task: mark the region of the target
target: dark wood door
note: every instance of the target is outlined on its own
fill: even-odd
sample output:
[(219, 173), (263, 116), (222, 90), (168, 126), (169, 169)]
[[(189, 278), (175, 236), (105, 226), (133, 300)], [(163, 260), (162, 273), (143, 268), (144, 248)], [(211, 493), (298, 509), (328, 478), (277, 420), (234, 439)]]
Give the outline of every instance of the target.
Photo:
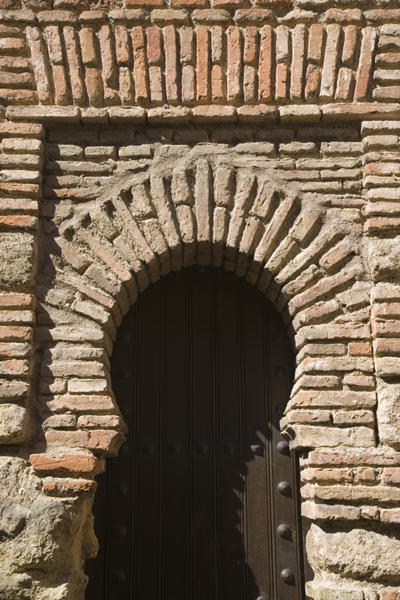
[(279, 315), (272, 306), (257, 290), (234, 275), (210, 268), (193, 268), (167, 277), (144, 292), (119, 329), (112, 359), (112, 378), (117, 400), (129, 427), (129, 433), (118, 458), (109, 460), (106, 473), (100, 480), (95, 505), (96, 528), (100, 543), (100, 552), (96, 561), (89, 561), (90, 582), (86, 597), (91, 600), (229, 600), (297, 600), (302, 597), (300, 537), (297, 511), (295, 458), (288, 451), (288, 446), (279, 433), (279, 421), (289, 396), (293, 373), (291, 348)]

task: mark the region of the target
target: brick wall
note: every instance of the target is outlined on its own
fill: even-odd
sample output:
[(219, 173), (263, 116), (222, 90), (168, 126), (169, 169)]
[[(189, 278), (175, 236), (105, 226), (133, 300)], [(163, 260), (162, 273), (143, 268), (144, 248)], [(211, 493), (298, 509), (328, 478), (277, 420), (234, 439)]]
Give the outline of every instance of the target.
[(164, 3), (160, 0), (90, 3), (77, 0), (0, 1), (0, 376), (0, 593), (8, 600), (77, 600), (84, 597), (84, 560), (96, 552), (91, 512), (96, 476), (104, 467), (106, 456), (116, 454), (126, 432), (111, 385), (110, 358), (117, 327), (141, 291), (167, 273), (196, 263), (221, 266), (257, 286), (282, 314), (293, 342), (297, 365), (291, 397), (280, 424), (301, 454), (302, 514), (312, 522), (305, 548), (313, 573), (306, 585), (306, 595), (314, 600), (395, 600), (400, 598), (400, 435), (400, 308), (399, 245), (400, 12), (395, 1), (266, 0), (258, 3), (217, 0)]

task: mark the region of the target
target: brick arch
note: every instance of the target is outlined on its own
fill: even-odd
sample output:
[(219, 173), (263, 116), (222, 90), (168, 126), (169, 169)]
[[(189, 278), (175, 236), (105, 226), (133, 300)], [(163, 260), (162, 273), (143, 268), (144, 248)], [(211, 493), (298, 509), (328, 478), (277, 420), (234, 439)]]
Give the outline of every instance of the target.
[[(194, 264), (211, 264), (234, 272), (259, 288), (283, 316), (295, 347), (297, 366), (292, 394), (282, 423), (296, 448), (354, 447), (359, 449), (375, 446), (374, 413), (376, 402), (370, 331), (368, 323), (370, 283), (358, 250), (358, 238), (351, 221), (327, 214), (324, 205), (278, 177), (273, 168), (257, 167), (257, 157), (224, 152), (210, 156), (200, 144), (195, 151), (157, 148), (151, 161), (147, 156), (131, 162), (128, 169), (114, 174), (100, 191), (89, 189), (86, 201), (57, 206), (43, 246), (38, 285), (39, 310), (36, 337), (41, 352), (38, 405), (43, 436), (29, 459), (36, 473), (42, 476), (45, 493), (58, 496), (73, 496), (95, 491), (94, 477), (103, 467), (104, 457), (118, 452), (125, 430), (111, 385), (110, 360), (115, 333), (124, 316), (142, 291), (162, 276)], [(329, 498), (316, 498), (319, 469), (304, 469), (303, 502), (304, 514), (316, 520), (329, 517)]]
[[(296, 379), (288, 413), (283, 421), (297, 446), (318, 446), (326, 426), (330, 427), (329, 444), (373, 445), (374, 431), (369, 425), (334, 429), (331, 412), (320, 407), (345, 407), (357, 391), (372, 387), (372, 360), (368, 357), (369, 329), (363, 322), (368, 284), (349, 223), (327, 220), (322, 204), (311, 203), (294, 187), (278, 180), (274, 172), (247, 166), (244, 161), (198, 156), (180, 159), (160, 153), (147, 168), (115, 176), (97, 198), (68, 211), (59, 220), (46, 254), (39, 285), (42, 300), (37, 331), (38, 340), (44, 347), (39, 405), (45, 428), (45, 447), (57, 454), (57, 447), (84, 448), (100, 455), (117, 452), (124, 429), (110, 384), (109, 359), (117, 327), (141, 291), (167, 273), (194, 264), (212, 264), (233, 271), (258, 287), (283, 315), (295, 343), (297, 354)], [(326, 342), (340, 339), (333, 357), (325, 353)], [(351, 305), (354, 292), (359, 299), (360, 311)], [(34, 455), (33, 464), (40, 470), (41, 459)], [(370, 407), (372, 401), (368, 392), (364, 403)]]

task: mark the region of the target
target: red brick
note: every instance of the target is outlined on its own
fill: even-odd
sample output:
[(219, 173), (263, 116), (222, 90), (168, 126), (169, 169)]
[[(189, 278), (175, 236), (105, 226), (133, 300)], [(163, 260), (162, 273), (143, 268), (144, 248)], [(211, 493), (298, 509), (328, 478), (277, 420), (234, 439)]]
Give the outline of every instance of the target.
[(209, 80), (210, 76), (209, 69), (209, 55), (210, 51), (209, 34), (208, 27), (201, 26), (196, 29), (196, 96), (199, 101), (204, 102), (209, 99)]
[(11, 54), (24, 53), (26, 48), (25, 44), (25, 40), (20, 38), (15, 38), (9, 37), (11, 38), (0, 38), (0, 53), (5, 54), (9, 53)]
[(225, 76), (224, 71), (222, 66), (218, 64), (213, 64), (211, 71), (211, 93), (212, 101), (218, 103), (224, 99), (224, 84)]
[(146, 28), (147, 54), (147, 58), (149, 65), (157, 65), (161, 64), (162, 57), (161, 36), (161, 30), (157, 27), (154, 26)]
[(339, 25), (333, 24), (327, 25), (327, 37), (324, 57), (321, 78), (321, 85), (320, 96), (325, 100), (329, 100), (333, 99), (335, 91), (337, 74), (337, 69), (339, 56), (341, 29)]
[(243, 0), (211, 0), (211, 6), (214, 8), (223, 8), (236, 7), (241, 5)]
[(15, 88), (32, 88), (32, 78), (30, 73), (24, 72), (20, 73), (4, 71), (0, 71), (0, 85), (3, 89), (4, 87)]
[(37, 218), (32, 216), (18, 215), (10, 215), (6, 216), (4, 215), (0, 215), (0, 227), (16, 229), (16, 228), (31, 229), (37, 226)]
[(180, 45), (180, 60), (182, 64), (190, 64), (193, 62), (194, 54), (193, 44), (194, 40), (194, 30), (190, 27), (182, 27), (179, 29)]
[(70, 26), (65, 26), (63, 29), (63, 33), (68, 64), (68, 73), (71, 84), (71, 91), (74, 102), (76, 105), (80, 106), (84, 103), (85, 97), (85, 93), (83, 87), (83, 83), (81, 67), (80, 51), (78, 42), (77, 33), (74, 27)]
[(335, 100), (346, 101), (351, 100), (351, 95), (353, 87), (354, 77), (353, 69), (342, 67), (339, 71), (338, 75), (336, 91), (335, 96)]
[(372, 348), (370, 343), (368, 342), (353, 342), (349, 343), (349, 351), (350, 355), (357, 356), (371, 356), (372, 354)]
[(333, 22), (342, 24), (353, 23), (361, 24), (363, 19), (363, 12), (359, 9), (344, 9), (344, 10), (332, 8), (326, 11), (325, 16), (325, 20), (328, 22)]
[(400, 9), (390, 9), (387, 8), (383, 9), (365, 10), (364, 15), (368, 22), (378, 23), (396, 23), (400, 22)]
[(171, 6), (186, 6), (190, 7), (199, 8), (208, 6), (208, 0), (171, 0)]
[(78, 233), (79, 237), (85, 241), (93, 252), (123, 281), (127, 282), (132, 279), (132, 275), (126, 268), (121, 265), (111, 252), (106, 249), (102, 243), (93, 236), (85, 229), (81, 228)]
[(32, 307), (34, 303), (34, 296), (30, 294), (16, 293), (0, 293), (0, 308), (27, 307)]
[(365, 165), (364, 170), (364, 175), (376, 175), (380, 176), (385, 175), (400, 175), (400, 163), (389, 163), (375, 162), (373, 163), (369, 163)]
[(272, 27), (266, 24), (260, 31), (260, 45), (259, 68), (259, 98), (261, 101), (270, 102), (272, 99), (272, 89), (273, 85), (272, 76), (273, 69), (272, 48)]
[(147, 69), (145, 51), (145, 46), (144, 31), (142, 27), (138, 26), (134, 26), (131, 33), (132, 37), (132, 41), (134, 61), (133, 73), (135, 85), (135, 98), (138, 103), (145, 101), (148, 97), (148, 86)]
[(387, 590), (386, 592), (385, 590), (381, 596), (381, 600), (400, 600), (400, 591), (392, 590)]
[[(79, 21), (85, 23), (94, 23), (104, 21), (106, 14), (103, 10), (83, 10), (79, 15)], [(83, 4), (80, 0), (55, 0), (54, 7), (57, 7), (57, 5), (64, 5), (68, 6), (71, 10), (75, 9)]]
[(88, 96), (90, 106), (102, 106), (104, 102), (103, 83), (99, 69), (95, 67), (87, 67), (85, 70), (85, 78), (86, 88)]
[(12, 376), (16, 375), (19, 376), (28, 375), (29, 371), (29, 365), (27, 361), (23, 360), (13, 359), (8, 360), (0, 361), (0, 375)]
[(104, 91), (105, 99), (107, 104), (115, 104), (117, 100), (117, 94), (115, 89), (116, 85), (116, 70), (114, 61), (113, 42), (113, 37), (111, 29), (108, 24), (102, 24), (97, 33), (102, 60), (101, 61), (101, 67), (104, 86)]
[(98, 459), (92, 455), (88, 454), (62, 454), (54, 457), (44, 454), (31, 454), (29, 459), (35, 471), (41, 474), (60, 474), (58, 475), (72, 474), (76, 473), (89, 475), (94, 473), (98, 466)]
[(176, 103), (178, 100), (178, 81), (177, 62), (178, 58), (177, 51), (177, 35), (175, 25), (168, 25), (163, 28), (164, 51), (165, 59), (165, 86), (167, 101), (170, 103)]
[(79, 32), (80, 45), (82, 56), (82, 62), (87, 66), (97, 66), (97, 57), (95, 41), (94, 32), (92, 28), (87, 27), (83, 27)]
[(396, 485), (400, 484), (400, 468), (398, 467), (393, 467), (389, 468), (385, 468), (382, 470), (381, 481), (384, 484), (396, 484)]
[(313, 99), (317, 98), (319, 93), (321, 81), (321, 68), (315, 65), (311, 64), (307, 67), (306, 75), (305, 96), (306, 99)]
[(21, 123), (9, 122), (5, 121), (0, 123), (0, 135), (4, 136), (13, 137), (27, 137), (42, 138), (44, 131), (43, 125), (30, 123)]
[(348, 67), (352, 67), (354, 62), (359, 39), (359, 28), (355, 25), (348, 25), (344, 30), (344, 38), (342, 54), (342, 61), (344, 65)]
[(163, 4), (163, 0), (125, 0), (125, 5), (127, 8), (132, 7), (137, 7), (150, 6), (148, 7), (157, 6), (162, 6)]
[(290, 92), (290, 100), (300, 100), (303, 96), (303, 81), (304, 67), (305, 51), (306, 29), (304, 25), (300, 24), (295, 26), (292, 35), (292, 60), (291, 69)]
[(60, 361), (56, 360), (51, 363), (51, 365), (45, 364), (42, 365), (42, 375), (50, 377), (52, 376), (57, 377), (61, 377), (71, 375), (79, 377), (102, 377), (106, 375), (106, 369), (102, 363), (94, 361), (82, 361), (78, 360)]
[(245, 31), (244, 54), (243, 55), (244, 62), (247, 64), (255, 65), (258, 55), (258, 28), (253, 26), (248, 26)]
[(382, 66), (399, 67), (400, 65), (400, 53), (382, 53), (377, 55), (376, 58), (376, 62), (375, 60), (377, 66)]
[(381, 87), (378, 87), (374, 89), (373, 95), (374, 99), (379, 100), (400, 100), (400, 86), (385, 86)]
[(53, 65), (52, 71), (54, 90), (55, 103), (59, 105), (67, 105), (71, 103), (70, 96), (70, 90), (69, 85), (67, 81), (65, 70), (63, 65)]
[(288, 88), (289, 68), (286, 63), (281, 62), (276, 65), (275, 95), (275, 99), (279, 102), (283, 102), (287, 99), (288, 93)]
[(223, 28), (219, 25), (215, 25), (210, 28), (211, 38), (211, 62), (221, 64), (225, 55), (225, 32)]
[(115, 27), (115, 50), (117, 63), (120, 65), (127, 66), (129, 65), (131, 60), (130, 43), (127, 27), (125, 25), (121, 25), (117, 24)]
[(366, 229), (368, 232), (373, 234), (381, 232), (392, 231), (392, 230), (397, 232), (400, 225), (400, 218), (380, 217), (372, 218), (367, 220), (366, 225)]
[(61, 478), (59, 479), (53, 478), (43, 481), (43, 488), (44, 492), (50, 495), (65, 496), (78, 495), (88, 493), (94, 493), (96, 489), (97, 485), (95, 481), (83, 479), (73, 479)]
[(5, 341), (30, 341), (32, 334), (32, 330), (30, 327), (14, 326), (0, 326), (0, 340)]
[(47, 443), (52, 446), (56, 446), (81, 447), (100, 452), (108, 452), (112, 453), (118, 448), (121, 438), (119, 433), (114, 431), (102, 430), (69, 431), (55, 430), (50, 429), (45, 433)]
[(24, 89), (10, 89), (0, 88), (0, 98), (4, 104), (13, 105), (29, 105), (37, 103), (37, 93), (33, 91)]
[(84, 429), (98, 428), (107, 429), (112, 429), (121, 430), (121, 420), (119, 416), (115, 415), (82, 415), (78, 417), (78, 427)]
[(209, 105), (202, 106), (197, 106), (193, 108), (193, 120), (198, 121), (222, 121), (231, 122), (236, 120), (236, 112), (235, 108), (231, 106)]
[(227, 102), (236, 102), (240, 99), (242, 90), (241, 85), (242, 59), (242, 48), (241, 33), (238, 27), (231, 26), (227, 28), (226, 34), (227, 38)]
[(354, 100), (361, 101), (368, 99), (368, 94), (373, 64), (373, 54), (375, 46), (377, 33), (375, 28), (371, 27), (368, 27), (363, 30), (359, 64), (356, 76), (356, 82), (354, 96)]
[(324, 254), (320, 260), (320, 264), (326, 271), (330, 272), (335, 270), (354, 253), (354, 251), (349, 243), (345, 240)]
[(161, 67), (155, 65), (151, 65), (148, 72), (149, 74), (150, 98), (152, 102), (161, 102), (163, 99), (163, 93), (162, 76)]
[(383, 355), (383, 356), (394, 355), (400, 355), (400, 338), (388, 338), (384, 339), (377, 339), (374, 344), (375, 351), (378, 356)]
[(276, 28), (275, 32), (276, 38), (275, 44), (276, 56), (276, 60), (278, 63), (283, 62), (288, 63), (290, 52), (290, 31), (288, 27), (284, 25), (281, 25)]
[(323, 42), (324, 34), (324, 30), (323, 25), (315, 23), (310, 26), (309, 31), (308, 45), (307, 56), (308, 61), (315, 64), (320, 64), (322, 56)]
[[(92, 412), (107, 412), (115, 410), (114, 402), (110, 396), (94, 395), (68, 395), (53, 396), (55, 398), (46, 401), (46, 405), (50, 410), (55, 412), (70, 411), (87, 413)], [(85, 363), (83, 363), (83, 370), (84, 372)]]

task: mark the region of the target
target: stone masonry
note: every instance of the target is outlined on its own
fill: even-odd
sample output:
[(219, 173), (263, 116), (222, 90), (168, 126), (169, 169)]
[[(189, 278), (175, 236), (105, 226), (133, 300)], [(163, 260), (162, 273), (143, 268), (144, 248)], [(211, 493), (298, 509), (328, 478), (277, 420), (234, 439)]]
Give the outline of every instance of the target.
[(258, 287), (283, 315), (298, 362), (291, 397), (280, 426), (300, 453), (302, 513), (311, 522), (304, 548), (313, 574), (306, 581), (306, 597), (315, 600), (400, 600), (400, 8), (398, 0), (209, 0), (0, 0), (0, 535), (0, 600), (83, 600), (86, 580), (83, 563), (97, 552), (91, 507), (96, 487), (95, 476), (106, 467), (105, 457), (117, 454), (126, 432), (110, 382), (110, 357), (117, 328), (141, 291), (165, 274), (195, 264), (211, 264), (236, 273)]

